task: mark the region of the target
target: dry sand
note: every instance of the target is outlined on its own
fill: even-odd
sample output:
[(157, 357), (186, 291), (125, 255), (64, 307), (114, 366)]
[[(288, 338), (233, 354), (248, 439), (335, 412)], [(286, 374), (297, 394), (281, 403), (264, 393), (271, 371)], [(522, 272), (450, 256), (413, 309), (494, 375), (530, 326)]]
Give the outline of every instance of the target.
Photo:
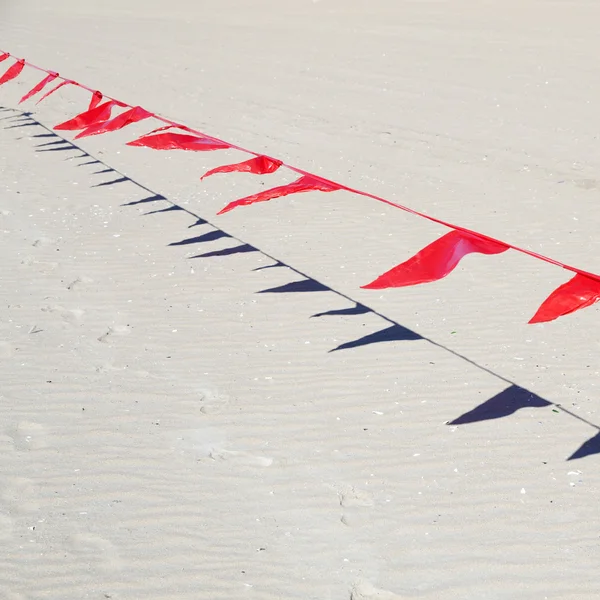
[[(469, 257), (449, 278), (434, 284), (374, 293), (358, 288), (440, 235), (443, 229), (363, 198), (341, 193), (294, 196), (214, 217), (229, 200), (290, 179), (284, 171), (263, 178), (237, 174), (198, 181), (204, 170), (242, 157), (236, 153), (161, 153), (122, 145), (151, 128), (145, 123), (69, 146), (49, 128), (81, 111), (90, 95), (66, 88), (25, 116), (11, 109), (40, 75), (28, 70), (0, 94), (0, 245), (1, 267), (0, 340), (0, 598), (15, 600), (145, 599), (462, 600), (585, 600), (597, 597), (599, 560), (598, 311), (594, 307), (544, 326), (525, 325), (547, 293), (569, 277), (561, 270), (513, 253)], [(335, 179), (600, 273), (598, 193), (599, 7), (596, 2), (423, 2), (335, 0), (110, 1), (4, 1), (0, 10), (0, 47), (127, 101)]]

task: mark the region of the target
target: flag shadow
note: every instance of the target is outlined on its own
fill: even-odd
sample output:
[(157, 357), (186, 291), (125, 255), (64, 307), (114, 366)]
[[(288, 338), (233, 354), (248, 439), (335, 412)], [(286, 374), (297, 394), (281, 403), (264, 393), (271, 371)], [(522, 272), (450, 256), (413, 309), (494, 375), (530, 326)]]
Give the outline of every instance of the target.
[[(38, 145), (36, 152), (45, 152), (72, 149), (77, 149), (82, 153), (79, 158), (91, 159), (76, 166), (97, 165), (104, 167), (92, 174), (97, 175), (114, 172), (120, 178), (91, 186), (97, 188), (123, 182), (130, 182), (149, 195), (120, 205), (128, 207), (157, 202), (168, 202), (169, 206), (141, 214), (146, 216), (181, 211), (188, 213), (195, 220), (187, 229), (202, 225), (213, 227), (214, 231), (168, 244), (173, 247), (207, 243), (228, 237), (240, 243), (236, 246), (204, 253), (190, 258), (224, 257), (237, 254), (259, 252), (271, 260), (273, 264), (257, 267), (253, 271), (282, 267), (286, 268), (303, 279), (256, 292), (262, 294), (330, 292), (354, 304), (350, 308), (328, 310), (314, 314), (310, 318), (330, 316), (352, 317), (372, 313), (382, 319), (387, 324), (384, 328), (351, 341), (343, 343), (328, 352), (351, 350), (369, 345), (397, 341), (413, 341), (424, 340), (448, 351), (480, 368), (476, 363), (398, 323), (363, 304), (357, 302), (348, 296), (310, 277), (286, 263), (216, 227), (212, 223), (134, 180), (126, 176), (67, 140), (61, 139)], [(510, 384), (508, 388), (476, 407), (451, 421), (448, 425), (460, 425), (507, 417), (524, 408), (544, 408), (555, 404), (487, 370), (489, 373)], [(26, 113), (0, 118), (12, 123), (4, 129), (35, 126), (43, 128), (45, 132), (31, 137), (48, 138), (60, 137)], [(567, 460), (574, 460), (600, 453), (600, 432), (586, 441)], [(593, 423), (587, 423), (599, 430)]]

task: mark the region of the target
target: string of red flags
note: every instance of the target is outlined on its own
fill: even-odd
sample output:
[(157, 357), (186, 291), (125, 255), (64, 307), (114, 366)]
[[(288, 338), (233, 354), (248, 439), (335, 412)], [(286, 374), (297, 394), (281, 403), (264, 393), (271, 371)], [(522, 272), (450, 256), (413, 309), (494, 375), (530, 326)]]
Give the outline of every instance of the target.
[(116, 131), (125, 127), (130, 124), (153, 117), (155, 115), (139, 106), (136, 106), (110, 119), (103, 121), (95, 121), (75, 136), (75, 139)]
[(111, 100), (95, 106), (76, 116), (69, 120), (55, 126), (54, 130), (73, 130), (71, 131), (83, 130), (94, 124), (103, 123), (111, 118), (112, 109), (118, 104)]
[(218, 212), (219, 215), (230, 211), (239, 206), (245, 206), (256, 203), (266, 201), (291, 194), (310, 191), (316, 191), (329, 192), (341, 189), (341, 186), (312, 175), (304, 175), (292, 183), (266, 190), (250, 196), (239, 199), (230, 203)]
[(590, 306), (600, 299), (600, 281), (579, 273), (577, 273), (572, 279), (562, 285), (550, 294), (530, 320), (529, 323), (538, 323), (551, 321), (561, 316), (572, 313), (583, 308)]
[(25, 65), (25, 61), (22, 59), (19, 60), (10, 67), (7, 70), (0, 78), (0, 86), (10, 81), (18, 76), (22, 71)]
[(278, 170), (283, 164), (281, 161), (267, 157), (263, 155), (259, 155), (254, 158), (234, 164), (225, 165), (214, 168), (208, 171), (200, 178), (201, 180), (209, 176), (219, 173), (244, 172), (262, 175), (263, 174), (269, 174)]
[[(102, 93), (96, 90), (92, 94), (88, 108), (88, 110), (91, 110), (96, 107), (102, 102), (103, 98), (103, 97)], [(125, 106), (124, 105), (116, 101), (115, 102), (116, 104), (120, 104), (121, 106)]]
[(24, 102), (44, 89), (47, 85), (53, 81), (58, 77), (58, 73), (51, 72), (35, 86), (26, 94), (22, 97), (18, 104), (20, 104)]
[[(571, 279), (550, 293), (528, 323), (548, 322), (592, 305), (600, 300), (600, 275), (583, 270), (535, 252), (437, 218), (379, 196), (343, 185), (305, 171), (282, 161), (219, 139), (148, 111), (140, 106), (132, 106), (79, 83), (62, 77), (57, 73), (12, 56), (7, 52), (0, 52), (0, 63), (14, 57), (14, 61), (0, 77), (0, 86), (17, 78), (26, 66), (44, 73), (44, 78), (20, 99), (24, 102), (44, 91), (51, 82), (59, 80), (58, 84), (45, 93), (37, 102), (42, 101), (65, 85), (73, 85), (91, 92), (90, 103), (86, 110), (54, 128), (58, 130), (79, 131), (75, 139), (117, 131), (137, 122), (152, 118), (164, 125), (135, 140), (128, 142), (129, 146), (161, 150), (210, 151), (233, 149), (251, 155), (250, 159), (213, 168), (202, 175), (201, 179), (214, 175), (238, 172), (266, 175), (285, 168), (301, 176), (291, 183), (271, 188), (231, 202), (217, 213), (224, 214), (236, 208), (308, 191), (331, 192), (341, 190), (373, 199), (450, 229), (448, 233), (431, 243), (408, 259), (385, 272), (370, 283), (363, 285), (363, 289), (382, 289), (408, 286), (437, 281), (449, 275), (466, 255), (473, 253), (493, 255), (512, 250), (564, 269), (574, 274)], [(111, 114), (116, 108), (125, 109), (115, 116)], [(167, 129), (181, 130), (176, 132)]]
[(127, 143), (128, 146), (146, 147), (158, 150), (171, 150), (178, 149), (192, 151), (209, 151), (223, 149), (229, 149), (231, 146), (225, 142), (217, 141), (209, 137), (186, 134), (168, 132), (143, 136), (136, 140)]
[(445, 277), (455, 268), (463, 257), (470, 253), (497, 254), (510, 250), (508, 246), (455, 230), (444, 235), (424, 248), (411, 258), (378, 277), (372, 282), (362, 287), (366, 289), (381, 289), (408, 286), (435, 281)]

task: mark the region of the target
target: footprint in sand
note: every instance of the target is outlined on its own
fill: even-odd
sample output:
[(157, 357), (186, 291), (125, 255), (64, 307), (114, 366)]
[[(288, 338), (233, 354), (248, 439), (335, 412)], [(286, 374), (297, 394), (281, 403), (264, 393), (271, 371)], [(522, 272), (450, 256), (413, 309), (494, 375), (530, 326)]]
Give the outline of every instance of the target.
[(341, 507), (370, 507), (374, 505), (374, 499), (372, 494), (364, 490), (357, 489), (351, 486), (338, 491), (339, 502)]
[(200, 406), (199, 411), (203, 414), (216, 414), (222, 411), (223, 408), (230, 402), (228, 397), (213, 390), (207, 389), (202, 389), (198, 391), (198, 395), (197, 404)]
[(66, 323), (70, 325), (75, 325), (79, 323), (83, 317), (86, 312), (82, 309), (66, 309), (61, 306), (47, 306), (40, 309), (44, 312), (55, 313)]
[(69, 536), (67, 540), (67, 546), (70, 551), (79, 558), (89, 563), (94, 564), (101, 569), (107, 571), (113, 571), (121, 569), (121, 563), (118, 551), (112, 543), (106, 539), (96, 535), (88, 533), (77, 533)]
[(81, 277), (78, 277), (74, 280), (68, 285), (67, 284), (67, 289), (71, 291), (77, 287), (79, 287), (83, 284), (88, 284), (93, 283), (93, 279), (83, 276), (79, 276)]
[(110, 338), (114, 336), (123, 336), (127, 335), (131, 333), (131, 328), (127, 325), (116, 325), (108, 328), (108, 331), (99, 337), (97, 338), (99, 342), (108, 343)]
[(35, 484), (30, 479), (18, 477), (16, 478), (8, 478), (4, 480), (0, 480), (0, 508), (6, 507), (5, 512), (21, 514), (28, 514), (37, 511), (40, 507), (34, 498), (35, 492)]
[(58, 262), (50, 261), (39, 261), (32, 257), (26, 257), (21, 260), (21, 264), (27, 266), (35, 266), (36, 270), (40, 273), (44, 274), (48, 273), (57, 269), (59, 265)]
[(204, 426), (196, 429), (178, 431), (172, 447), (183, 456), (191, 456), (200, 461), (227, 462), (236, 465), (242, 466), (267, 467), (273, 464), (273, 458), (253, 454), (242, 451), (230, 450), (223, 447), (227, 444), (219, 430), (208, 426)]
[(25, 421), (21, 421), (12, 429), (7, 430), (8, 436), (12, 439), (15, 449), (21, 451), (37, 450), (43, 448), (48, 447), (48, 435), (46, 429), (43, 425), (33, 422)]
[(40, 237), (39, 239), (35, 240), (32, 244), (33, 247), (42, 247), (47, 246), (51, 244), (53, 240), (49, 238), (45, 237)]
[(255, 455), (240, 451), (232, 451), (218, 448), (210, 450), (208, 457), (216, 461), (224, 461), (243, 466), (248, 466), (267, 467), (273, 465), (273, 458)]
[(365, 580), (358, 580), (352, 587), (350, 596), (350, 600), (402, 600), (402, 597), (386, 590), (378, 589), (369, 582)]

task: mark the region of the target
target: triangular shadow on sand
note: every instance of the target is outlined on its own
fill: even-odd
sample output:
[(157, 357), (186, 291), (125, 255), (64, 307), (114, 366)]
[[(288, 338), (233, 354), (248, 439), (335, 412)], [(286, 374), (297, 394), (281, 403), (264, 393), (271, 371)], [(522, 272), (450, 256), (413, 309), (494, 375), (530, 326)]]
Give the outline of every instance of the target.
[(120, 206), (131, 206), (158, 201), (166, 201), (166, 198), (162, 195), (157, 194), (138, 200), (125, 203)]
[(278, 261), (273, 264), (259, 267), (253, 269), (253, 271), (259, 271), (273, 268), (282, 267), (286, 267), (287, 269), (287, 265), (279, 261)]
[(501, 418), (506, 417), (513, 414), (517, 411), (524, 408), (539, 408), (552, 406), (552, 403), (521, 387), (513, 384), (498, 394), (471, 410), (448, 423), (450, 425), (460, 425)]
[(39, 148), (43, 148), (53, 146), (51, 147), (59, 146), (63, 146), (68, 145), (66, 146), (74, 147), (68, 140), (60, 139), (56, 141), (47, 142), (39, 144), (34, 147)]
[(220, 230), (214, 230), (201, 235), (196, 237), (190, 238), (185, 239), (178, 242), (173, 242), (167, 245), (169, 246), (178, 246), (209, 242), (224, 238), (231, 238), (232, 236)]
[(389, 327), (367, 335), (353, 341), (344, 343), (328, 352), (333, 352), (355, 348), (377, 343), (395, 341), (415, 341), (423, 339), (419, 334), (409, 329), (398, 324), (394, 324)]
[(127, 177), (122, 177), (106, 182), (104, 182), (91, 186), (92, 188), (96, 188), (100, 187), (109, 186), (122, 183), (128, 182), (132, 181)]
[(209, 224), (207, 223), (209, 222), (204, 219), (197, 216), (197, 220), (192, 224), (188, 226), (188, 229), (198, 226)]
[(162, 213), (173, 212), (177, 211), (181, 211), (185, 210), (181, 207), (177, 205), (173, 205), (162, 209), (159, 209), (145, 213), (144, 212), (144, 216), (152, 215)]
[(310, 317), (313, 318), (327, 316), (348, 316), (359, 315), (368, 313), (373, 311), (371, 309), (357, 302), (353, 307), (342, 309), (335, 309), (315, 314)]
[(204, 258), (220, 256), (228, 256), (238, 254), (249, 253), (254, 252), (258, 252), (258, 249), (253, 246), (249, 244), (242, 244), (237, 246), (209, 252), (191, 257), (189, 258)]
[(586, 457), (592, 455), (596, 454), (600, 454), (600, 432), (594, 436), (583, 443), (579, 449), (570, 456), (567, 460), (574, 460)]
[(269, 293), (303, 293), (318, 292), (331, 291), (330, 288), (313, 279), (308, 278), (306, 279), (297, 281), (271, 288), (259, 291), (258, 293), (264, 294)]

